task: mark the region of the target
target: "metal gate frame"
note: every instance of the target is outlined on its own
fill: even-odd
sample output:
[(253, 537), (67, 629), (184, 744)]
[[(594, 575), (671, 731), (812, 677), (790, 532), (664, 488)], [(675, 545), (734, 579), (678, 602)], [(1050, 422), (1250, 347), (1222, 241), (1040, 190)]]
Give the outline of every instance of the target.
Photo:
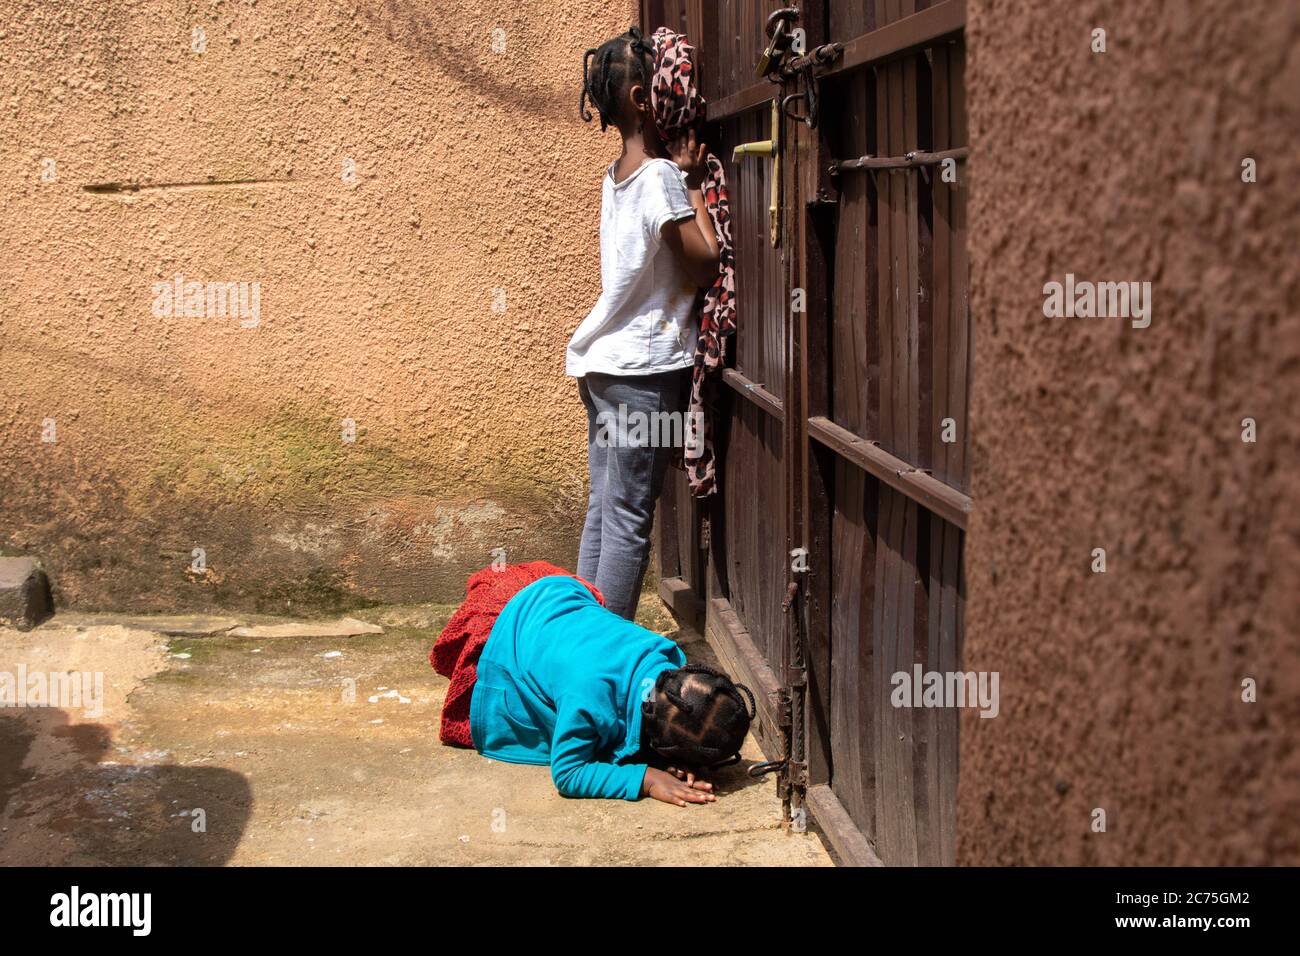
[[(795, 827), (811, 816), (843, 862), (854, 865), (955, 862), (956, 714), (904, 719), (871, 700), (868, 759), (882, 778), (904, 780), (912, 806), (891, 806), (891, 796), (871, 779), (877, 811), (869, 827), (853, 816), (833, 787), (832, 640), (836, 566), (832, 551), (837, 469), (852, 468), (874, 487), (885, 528), (909, 523), (912, 544), (926, 535), (928, 581), (920, 582), (931, 606), (916, 612), (930, 635), (928, 647), (913, 647), (913, 620), (897, 621), (897, 605), (911, 605), (905, 571), (920, 572), (917, 554), (880, 555), (871, 611), (874, 640), (887, 633), (874, 678), (876, 691), (890, 670), (919, 659), (954, 670), (960, 655), (962, 595), (961, 554), (970, 501), (966, 414), (970, 360), (963, 204), (947, 189), (932, 192), (933, 231), (922, 253), (932, 288), (923, 288), (918, 256), (916, 178), (967, 158), (961, 79), (965, 0), (863, 0), (863, 15), (875, 27), (846, 40), (828, 35), (833, 0), (803, 0), (797, 25), (806, 31), (806, 55), (786, 59), (778, 86), (767, 80), (716, 90), (708, 109), (714, 144), (722, 123), (803, 98), (803, 103), (859, 70), (875, 71), (879, 155), (837, 158), (828, 123), (780, 122), (780, 267), (785, 291), (804, 289), (805, 311), (786, 311), (781, 394), (734, 367), (724, 371), (725, 394), (715, 410), (725, 418), (757, 414), (781, 431), (783, 553), (768, 556), (784, 564), (780, 645), (771, 634), (753, 633), (728, 599), (729, 554), (713, 538), (726, 519), (723, 502), (689, 500), (682, 481), (670, 481), (656, 523), (660, 595), (683, 623), (704, 634), (730, 673), (749, 684), (760, 701), (754, 734), (767, 759), (780, 764), (779, 792)], [(901, 336), (904, 362), (934, 364), (894, 398), (915, 420), (942, 410), (958, 421), (962, 440), (948, 447), (927, 424), (907, 447), (895, 447), (835, 422), (832, 391), (836, 237), (840, 176), (873, 176), (878, 283), (870, 290), (885, 346), (882, 363)], [(642, 0), (642, 22), (648, 31), (664, 22), (692, 37), (706, 78), (724, 43), (733, 57), (778, 3), (758, 1)], [(918, 149), (915, 106), (906, 102), (918, 54), (924, 54), (937, 82), (957, 92), (954, 103), (938, 96), (931, 148)], [(908, 748), (915, 718), (925, 749), (925, 793), (913, 794), (909, 757), (884, 732), (898, 732)], [(918, 301), (930, 293), (929, 309), (944, 317), (919, 337)], [(738, 295), (740, 337), (756, 307)], [(721, 461), (724, 494), (738, 480)], [(806, 553), (806, 572), (785, 556)], [(731, 17), (732, 33), (722, 37), (719, 18)]]

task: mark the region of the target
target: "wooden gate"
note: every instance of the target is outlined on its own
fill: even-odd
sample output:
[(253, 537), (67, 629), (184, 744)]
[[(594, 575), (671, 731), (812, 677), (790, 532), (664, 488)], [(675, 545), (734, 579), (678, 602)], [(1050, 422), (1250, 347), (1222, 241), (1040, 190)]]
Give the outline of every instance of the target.
[(770, 42), (772, 0), (642, 0), (642, 21), (648, 31), (666, 23), (694, 42), (709, 107), (708, 142), (728, 166), (735, 226), (739, 328), (715, 409), (723, 493), (702, 504), (691, 499), (680, 472), (671, 476), (657, 520), (660, 592), (682, 621), (704, 632), (731, 672), (754, 689), (760, 701), (754, 736), (780, 773), (780, 790), (795, 827), (813, 818), (844, 863), (953, 864), (958, 722), (955, 709), (893, 706), (894, 674), (958, 670), (962, 639), (962, 546), (970, 506), (967, 420), (970, 352), (965, 226), (967, 137), (963, 91), (965, 0), (806, 0), (775, 30), (794, 34), (789, 48), (776, 50), (766, 79), (755, 71)]

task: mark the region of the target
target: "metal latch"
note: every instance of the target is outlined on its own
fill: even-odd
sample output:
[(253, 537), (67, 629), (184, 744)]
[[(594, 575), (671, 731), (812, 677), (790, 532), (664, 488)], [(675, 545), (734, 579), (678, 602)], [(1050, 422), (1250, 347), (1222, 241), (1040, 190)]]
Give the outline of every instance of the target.
[(771, 180), (771, 193), (769, 211), (770, 242), (773, 247), (778, 247), (780, 238), (780, 154), (781, 108), (779, 100), (774, 99), (772, 104), (771, 129), (771, 139), (739, 144), (733, 150), (733, 164), (746, 156), (771, 157), (773, 161)]
[(747, 774), (753, 778), (757, 778), (772, 772), (783, 770), (786, 765), (786, 760), (782, 759), (781, 760), (769, 761), (753, 764), (747, 770)]

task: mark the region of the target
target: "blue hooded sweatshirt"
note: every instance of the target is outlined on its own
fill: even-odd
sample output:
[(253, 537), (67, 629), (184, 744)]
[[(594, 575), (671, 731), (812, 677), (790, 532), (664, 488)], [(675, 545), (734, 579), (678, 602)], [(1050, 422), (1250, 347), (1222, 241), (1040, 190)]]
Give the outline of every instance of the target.
[(661, 672), (685, 665), (685, 656), (676, 644), (603, 608), (584, 585), (570, 576), (550, 576), (528, 585), (508, 602), (495, 623), (477, 666), (477, 677), (471, 700), (470, 729), (475, 748), (486, 757), (512, 763), (551, 764), (554, 785), (565, 796), (638, 799), (647, 765), (622, 763), (640, 750), (641, 703)]

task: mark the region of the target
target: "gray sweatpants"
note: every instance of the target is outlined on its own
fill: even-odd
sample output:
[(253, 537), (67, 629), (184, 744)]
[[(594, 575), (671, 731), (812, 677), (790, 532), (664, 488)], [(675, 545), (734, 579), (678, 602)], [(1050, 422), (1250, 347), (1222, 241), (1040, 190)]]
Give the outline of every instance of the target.
[[(690, 368), (671, 372), (637, 376), (619, 376), (591, 373), (577, 380), (588, 418), (589, 504), (580, 546), (577, 574), (600, 589), (608, 609), (630, 620), (634, 617), (649, 556), (651, 532), (656, 502), (662, 489), (665, 471), (681, 438), (670, 440), (670, 418), (683, 426), (692, 375)], [(647, 423), (638, 431), (637, 422)]]

